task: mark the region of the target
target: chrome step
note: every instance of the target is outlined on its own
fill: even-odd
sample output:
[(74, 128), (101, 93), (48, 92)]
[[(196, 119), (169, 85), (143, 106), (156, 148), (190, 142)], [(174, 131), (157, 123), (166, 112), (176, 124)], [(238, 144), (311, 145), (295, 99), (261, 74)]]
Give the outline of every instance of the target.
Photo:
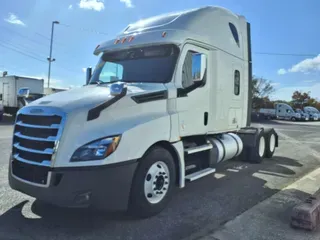
[(215, 172), (217, 170), (214, 168), (208, 168), (201, 170), (185, 176), (185, 179), (189, 181), (193, 181), (205, 176), (209, 175), (210, 174)]
[(185, 171), (186, 171), (196, 168), (196, 165), (194, 164), (190, 165), (188, 165), (185, 167)]
[(186, 152), (184, 153), (191, 154), (195, 153), (209, 150), (213, 148), (212, 144), (210, 143), (208, 143), (206, 144), (194, 147), (186, 148), (184, 151)]

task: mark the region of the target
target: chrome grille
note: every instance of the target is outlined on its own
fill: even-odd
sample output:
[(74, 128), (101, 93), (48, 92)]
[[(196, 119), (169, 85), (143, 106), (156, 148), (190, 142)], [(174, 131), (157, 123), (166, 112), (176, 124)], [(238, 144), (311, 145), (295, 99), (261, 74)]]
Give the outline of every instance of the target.
[(51, 167), (58, 142), (61, 136), (65, 118), (64, 114), (55, 110), (49, 108), (27, 107), (20, 110), (17, 116), (14, 130), (12, 154), (14, 161), (18, 161), (27, 164)]

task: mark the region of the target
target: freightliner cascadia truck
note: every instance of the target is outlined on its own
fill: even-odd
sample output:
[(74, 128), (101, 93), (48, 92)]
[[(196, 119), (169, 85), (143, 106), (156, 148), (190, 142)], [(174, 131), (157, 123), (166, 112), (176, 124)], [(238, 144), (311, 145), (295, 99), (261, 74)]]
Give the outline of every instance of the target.
[(115, 38), (100, 44), (95, 48), (94, 54), (100, 58), (93, 71), (88, 67), (86, 84), (80, 88), (49, 95), (33, 102), (19, 110), (16, 119), (9, 168), (9, 181), (11, 188), (52, 204), (67, 207), (92, 207), (100, 209), (118, 211), (125, 210), (133, 216), (144, 218), (158, 214), (167, 206), (176, 189), (185, 187), (187, 183), (215, 173), (217, 165), (224, 161), (237, 158), (254, 163), (260, 163), (263, 158), (271, 158), (278, 146), (278, 136), (274, 129), (255, 128), (251, 126), (252, 73), (250, 31), (250, 25), (245, 18), (220, 7), (209, 6), (190, 10), (162, 15), (143, 20), (129, 25)]

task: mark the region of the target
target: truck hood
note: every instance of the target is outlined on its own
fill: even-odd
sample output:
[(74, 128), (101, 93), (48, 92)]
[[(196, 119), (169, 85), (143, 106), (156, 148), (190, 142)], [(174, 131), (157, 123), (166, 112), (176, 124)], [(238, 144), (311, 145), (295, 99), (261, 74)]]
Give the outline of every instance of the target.
[[(67, 113), (78, 109), (91, 108), (111, 99), (113, 97), (110, 93), (110, 88), (111, 84), (105, 85), (88, 85), (83, 87), (57, 93), (52, 94), (41, 98), (28, 104), (28, 106), (44, 106), (60, 108), (63, 111)], [(131, 96), (160, 91), (166, 89), (165, 85), (160, 83), (128, 83), (127, 88), (127, 96)]]

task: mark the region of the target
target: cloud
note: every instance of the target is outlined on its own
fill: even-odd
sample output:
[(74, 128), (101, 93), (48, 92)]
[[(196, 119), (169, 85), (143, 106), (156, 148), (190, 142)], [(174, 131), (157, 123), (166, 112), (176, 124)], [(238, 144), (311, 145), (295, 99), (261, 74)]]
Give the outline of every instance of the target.
[(70, 10), (74, 9), (73, 8), (73, 5), (71, 3), (68, 8)]
[(315, 72), (320, 71), (320, 53), (319, 55), (313, 58), (308, 58), (292, 66), (291, 68), (287, 69), (282, 68), (277, 71), (278, 75), (283, 75), (290, 72), (291, 73), (298, 73), (298, 72), (306, 74), (310, 74), (311, 72)]
[(287, 73), (287, 72), (284, 68), (280, 68), (282, 69), (279, 69), (277, 73), (279, 74), (277, 75), (283, 75)]
[(309, 58), (302, 61), (292, 66), (293, 67), (288, 70), (290, 72), (304, 72), (302, 73), (313, 71), (319, 71), (320, 69), (320, 53), (319, 55), (313, 58)]
[(18, 18), (15, 14), (11, 13), (9, 13), (8, 17), (3, 20), (7, 22), (8, 22), (8, 23), (17, 25), (26, 26), (26, 24)]
[(127, 8), (133, 8), (134, 6), (131, 0), (121, 0), (119, 1), (125, 4)]
[(277, 99), (290, 101), (292, 96), (293, 92), (297, 90), (300, 91), (307, 92), (311, 91), (310, 92), (311, 97), (316, 98), (320, 98), (320, 83), (317, 83), (307, 86), (286, 87), (285, 87), (277, 89), (273, 94), (272, 93), (271, 99), (275, 100)]
[(79, 7), (83, 9), (98, 11), (102, 11), (105, 7), (104, 6), (104, 0), (80, 0)]

